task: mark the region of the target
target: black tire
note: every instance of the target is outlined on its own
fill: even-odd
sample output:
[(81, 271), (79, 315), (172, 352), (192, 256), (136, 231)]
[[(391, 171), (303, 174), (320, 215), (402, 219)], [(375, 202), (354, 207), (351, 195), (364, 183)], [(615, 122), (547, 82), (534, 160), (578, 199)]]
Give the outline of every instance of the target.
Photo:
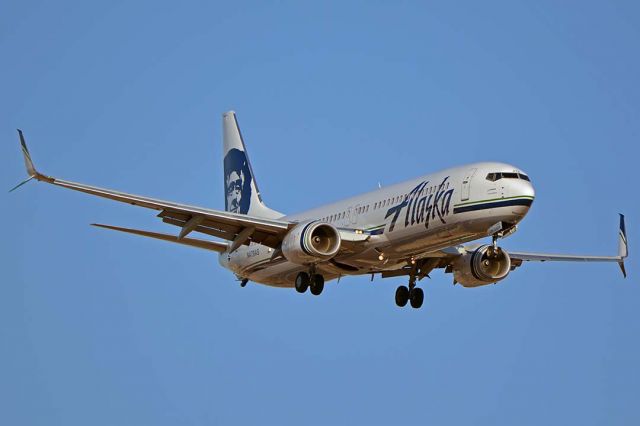
[(406, 306), (407, 303), (409, 299), (409, 289), (405, 286), (399, 286), (396, 291), (395, 296), (395, 301), (397, 306), (402, 307)]
[(310, 279), (309, 275), (305, 272), (301, 272), (296, 276), (295, 283), (295, 287), (297, 292), (301, 293), (305, 293), (308, 287), (309, 287)]
[(424, 298), (424, 293), (422, 289), (418, 287), (412, 289), (409, 296), (410, 302), (412, 307), (416, 309), (420, 308), (423, 304)]
[(312, 294), (317, 296), (321, 294), (324, 288), (324, 278), (322, 275), (318, 274), (314, 274), (311, 278), (310, 286), (310, 290)]

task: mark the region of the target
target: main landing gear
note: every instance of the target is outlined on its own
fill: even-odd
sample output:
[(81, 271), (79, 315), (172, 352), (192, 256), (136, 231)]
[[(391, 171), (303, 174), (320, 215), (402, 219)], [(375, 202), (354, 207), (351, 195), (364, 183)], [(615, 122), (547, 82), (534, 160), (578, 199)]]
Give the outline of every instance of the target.
[(316, 296), (321, 294), (324, 288), (324, 278), (321, 274), (301, 272), (296, 276), (295, 283), (296, 292), (303, 293), (309, 288), (311, 293)]
[(395, 301), (397, 306), (402, 307), (406, 306), (407, 302), (410, 302), (411, 307), (416, 309), (420, 308), (423, 304), (424, 298), (424, 293), (421, 288), (417, 287), (415, 283), (416, 279), (415, 275), (411, 275), (410, 278), (408, 287), (406, 286), (399, 286), (396, 291), (395, 296)]

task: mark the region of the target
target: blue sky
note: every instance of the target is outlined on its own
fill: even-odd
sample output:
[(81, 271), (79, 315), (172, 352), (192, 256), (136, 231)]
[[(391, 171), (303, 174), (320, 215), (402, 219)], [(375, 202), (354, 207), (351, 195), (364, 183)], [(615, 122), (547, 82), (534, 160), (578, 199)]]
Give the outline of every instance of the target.
[(451, 286), (451, 276), (437, 272), (424, 282), (426, 305), (419, 311), (394, 307), (393, 294), (401, 279), (348, 278), (327, 285), (321, 298), (254, 285), (241, 288), (211, 253), (92, 228), (94, 222), (175, 232), (148, 211), (36, 183), (0, 196), (2, 224), (0, 310), (0, 423), (29, 425), (320, 424), (639, 424), (640, 416), (639, 274), (635, 254), (640, 209), (636, 188), (640, 133), (640, 8), (637, 2), (245, 2), (64, 2), (8, 1), (0, 5), (0, 129), (1, 181), (7, 190), (25, 177), (15, 127), (24, 129), (35, 163), (46, 173), (80, 182), (214, 208), (223, 208), (220, 114), (236, 109), (264, 199), (275, 209), (293, 212), (453, 165), (484, 160), (512, 162), (530, 174), (537, 191), (536, 202), (517, 233), (503, 242), (507, 249), (608, 254), (616, 252), (617, 212), (626, 213), (631, 253), (624, 281), (615, 265), (533, 264), (520, 268), (498, 285), (472, 289)]

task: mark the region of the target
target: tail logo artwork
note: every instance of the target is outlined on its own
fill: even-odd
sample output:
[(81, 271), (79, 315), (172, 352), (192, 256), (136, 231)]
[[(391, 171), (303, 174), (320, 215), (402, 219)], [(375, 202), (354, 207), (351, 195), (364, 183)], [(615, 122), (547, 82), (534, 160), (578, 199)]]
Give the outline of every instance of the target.
[(250, 208), (251, 196), (251, 189), (252, 177), (245, 153), (242, 151), (234, 148), (229, 150), (224, 159), (225, 189), (225, 210), (231, 212), (236, 213), (247, 214)]

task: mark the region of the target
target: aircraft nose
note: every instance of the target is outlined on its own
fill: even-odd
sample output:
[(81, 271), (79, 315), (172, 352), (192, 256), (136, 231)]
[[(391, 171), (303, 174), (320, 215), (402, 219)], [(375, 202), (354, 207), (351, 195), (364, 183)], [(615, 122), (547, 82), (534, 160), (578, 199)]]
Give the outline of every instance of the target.
[(535, 198), (535, 191), (533, 186), (530, 181), (519, 179), (510, 181), (509, 196), (512, 201), (512, 212), (518, 221), (523, 218), (528, 212)]

